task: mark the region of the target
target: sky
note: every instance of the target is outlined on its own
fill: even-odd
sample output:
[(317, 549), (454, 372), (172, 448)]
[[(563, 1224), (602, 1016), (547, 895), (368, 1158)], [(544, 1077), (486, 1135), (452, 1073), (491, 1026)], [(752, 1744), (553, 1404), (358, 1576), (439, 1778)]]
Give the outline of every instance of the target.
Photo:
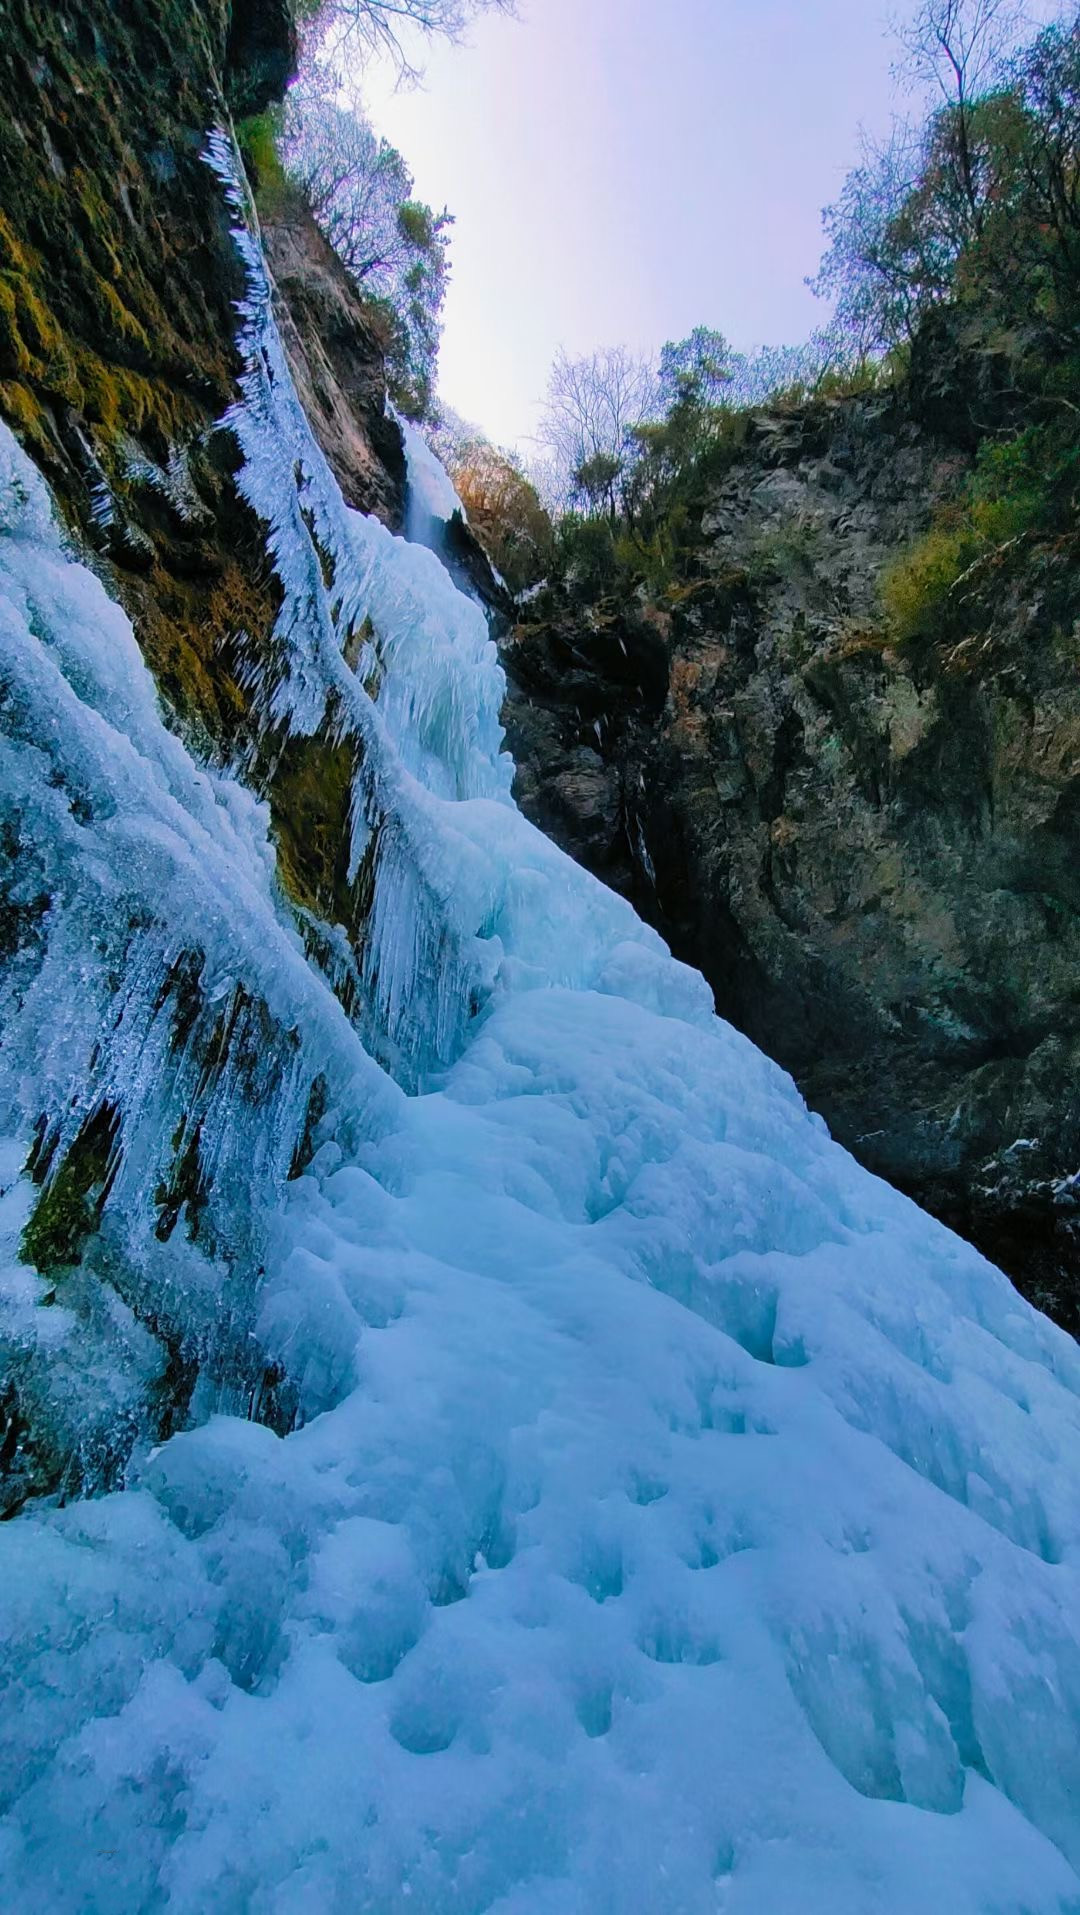
[(576, 354), (610, 344), (649, 352), (703, 324), (718, 328), (740, 349), (800, 341), (829, 315), (804, 284), (822, 254), (821, 208), (836, 196), (857, 153), (859, 125), (883, 133), (899, 101), (889, 74), (894, 46), (877, 0), (520, 0), (517, 19), (485, 14), (471, 24), (465, 46), (430, 45), (422, 89), (396, 91), (388, 68), (369, 70), (363, 90), (372, 121), (402, 152), (414, 172), (417, 195), (456, 214), (440, 376), (442, 398), (499, 443), (527, 450), (557, 348)]

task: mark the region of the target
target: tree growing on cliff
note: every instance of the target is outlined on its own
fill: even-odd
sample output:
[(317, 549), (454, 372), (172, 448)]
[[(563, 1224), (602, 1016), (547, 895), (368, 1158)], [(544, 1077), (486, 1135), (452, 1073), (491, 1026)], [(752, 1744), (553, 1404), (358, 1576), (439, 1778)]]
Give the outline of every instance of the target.
[(413, 181), (401, 154), (387, 141), (378, 137), (359, 109), (339, 106), (316, 76), (293, 88), (287, 103), (282, 155), (287, 172), (302, 189), (321, 228), (359, 288), (382, 308), (389, 332), (388, 368), (394, 400), (409, 417), (425, 417), (432, 404), (442, 308), (448, 274), (448, 242), (452, 216), (446, 209), (439, 213), (412, 197)]
[(635, 429), (654, 416), (660, 402), (654, 362), (621, 346), (601, 349), (573, 360), (562, 350), (556, 356), (549, 381), (546, 403), (537, 436), (545, 457), (545, 486), (554, 509), (605, 513), (613, 523), (618, 514), (621, 487), (636, 456)]
[(677, 405), (688, 402), (700, 407), (722, 405), (731, 385), (736, 357), (723, 334), (712, 328), (698, 325), (688, 337), (680, 341), (668, 341), (661, 350), (658, 371), (658, 397), (664, 413), (670, 412)]
[(1013, 46), (1021, 14), (1013, 0), (926, 0), (901, 36), (900, 77), (930, 96), (925, 116), (900, 120), (883, 143), (864, 139), (861, 157), (824, 219), (829, 245), (814, 289), (836, 300), (839, 322), (866, 350), (885, 350), (914, 335), (930, 309), (952, 299), (1010, 308), (1021, 317), (1033, 291), (1022, 270), (1045, 234), (1056, 244), (1072, 223), (1077, 174), (1077, 18), (1047, 27), (1025, 50)]
[(1055, 564), (1074, 551), (1080, 492), (1080, 11), (1047, 25), (1026, 45), (1006, 54), (1006, 36), (1017, 20), (1013, 8), (934, 0), (917, 15), (914, 78), (937, 85), (938, 97), (921, 125), (907, 126), (847, 182), (842, 200), (827, 217), (832, 239), (821, 282), (839, 294), (839, 316), (880, 350), (910, 338), (919, 388), (935, 404), (941, 397), (975, 452), (973, 470), (921, 540), (895, 560), (882, 583), (882, 604), (894, 637), (903, 644), (958, 646), (970, 633), (1010, 569), (1041, 547)]

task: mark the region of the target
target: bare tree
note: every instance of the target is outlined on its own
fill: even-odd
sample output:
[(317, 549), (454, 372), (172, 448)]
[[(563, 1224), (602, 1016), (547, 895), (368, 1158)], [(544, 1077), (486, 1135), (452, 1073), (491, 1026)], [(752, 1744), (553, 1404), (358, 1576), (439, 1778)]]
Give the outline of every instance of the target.
[(895, 67), (896, 75), (905, 85), (920, 84), (939, 89), (947, 103), (967, 101), (993, 83), (1024, 25), (1025, 13), (1021, 0), (924, 0), (910, 21), (894, 23), (893, 30), (905, 54)]
[(1025, 19), (1022, 0), (923, 0), (911, 21), (893, 26), (904, 53), (895, 68), (896, 77), (910, 87), (925, 86), (939, 91), (954, 118), (956, 147), (969, 216), (975, 233), (982, 229), (983, 211), (979, 189), (972, 121), (973, 102), (993, 85)]
[(633, 430), (654, 416), (658, 406), (657, 374), (652, 360), (634, 355), (624, 347), (605, 348), (573, 360), (560, 350), (550, 376), (546, 405), (537, 436), (546, 456), (544, 480), (561, 510), (584, 504), (591, 510), (604, 509), (615, 519), (620, 481), (635, 456)]
[[(338, 105), (320, 81), (306, 78), (291, 89), (287, 99), (282, 154), (287, 172), (303, 189), (311, 210), (350, 274), (359, 282), (372, 279), (384, 290), (416, 263), (416, 239), (400, 216), (402, 208), (412, 204), (413, 177), (400, 153), (384, 138), (378, 137), (361, 111)], [(441, 232), (452, 221), (446, 212), (431, 218), (435, 233)]]
[(361, 64), (376, 56), (388, 57), (404, 81), (418, 80), (421, 69), (405, 49), (408, 38), (461, 40), (469, 21), (479, 13), (491, 11), (512, 14), (516, 9), (516, 0), (323, 0), (313, 13), (312, 30), (318, 39), (327, 39), (342, 52), (351, 66), (358, 57)]
[(368, 297), (381, 303), (390, 324), (389, 367), (395, 399), (409, 416), (424, 416), (431, 406), (448, 266), (447, 248), (452, 216), (446, 209), (438, 213), (412, 197), (413, 181), (398, 150), (376, 135), (360, 110), (338, 105), (332, 95), (333, 77), (316, 66), (291, 90), (286, 103), (282, 156), (287, 172), (302, 187), (318, 223), (353, 279)]

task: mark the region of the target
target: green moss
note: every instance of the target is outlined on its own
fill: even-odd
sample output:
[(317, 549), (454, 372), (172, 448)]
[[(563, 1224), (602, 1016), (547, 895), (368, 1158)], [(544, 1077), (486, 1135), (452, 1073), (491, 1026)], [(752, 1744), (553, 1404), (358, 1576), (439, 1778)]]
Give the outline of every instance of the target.
[(279, 211), (296, 195), (296, 189), (288, 179), (280, 155), (280, 145), (283, 128), (283, 109), (275, 104), (262, 113), (241, 119), (236, 126), (237, 139), (259, 210), (264, 213)]
[(951, 624), (950, 597), (956, 584), (977, 558), (981, 544), (971, 525), (962, 521), (940, 523), (886, 569), (881, 581), (880, 594), (888, 631), (897, 644), (904, 645), (944, 634), (946, 626)]
[(347, 740), (332, 746), (319, 737), (286, 739), (269, 793), (281, 880), (290, 896), (305, 908), (333, 922), (352, 926), (355, 914), (355, 898), (348, 878), (351, 803), (355, 766), (353, 747)]
[(257, 170), (271, 171), (280, 168), (278, 145), (282, 130), (281, 108), (274, 107), (266, 111), (242, 118), (236, 124), (237, 139), (246, 164)]
[(96, 1231), (118, 1162), (116, 1140), (119, 1127), (119, 1114), (109, 1103), (101, 1103), (89, 1118), (57, 1167), (45, 1148), (37, 1150), (31, 1160), (31, 1171), (44, 1186), (22, 1236), (21, 1256), (43, 1274), (74, 1265), (79, 1261), (86, 1239)]
[(151, 433), (163, 451), (225, 408), (231, 386), (236, 266), (223, 222), (213, 219), (217, 188), (199, 156), (224, 35), (224, 15), (215, 22), (205, 9), (139, 0), (120, 10), (89, 0), (79, 32), (51, 33), (37, 10), (18, 8), (0, 41), (0, 88), (10, 101), (34, 100), (33, 116), (0, 116), (0, 177), (4, 182), (0, 240), (0, 408), (17, 430), (53, 447), (50, 477), (71, 517), (86, 515), (87, 499), (63, 468), (62, 437), (42, 414), (68, 407), (80, 415), (107, 470), (120, 464), (119, 436)]
[(9, 420), (19, 437), (32, 446), (39, 445), (46, 433), (46, 417), (44, 409), (24, 381), (13, 380), (0, 380), (0, 415)]
[(103, 278), (98, 278), (95, 284), (96, 298), (109, 324), (119, 338), (149, 355), (151, 347), (150, 337), (144, 325), (127, 307), (113, 285)]
[(793, 520), (778, 526), (770, 527), (757, 534), (746, 555), (746, 570), (751, 582), (757, 584), (805, 579), (812, 574), (820, 556), (821, 546), (821, 529), (810, 521)]
[(79, 399), (71, 356), (61, 331), (47, 305), (38, 295), (31, 277), (23, 271), (4, 269), (0, 274), (0, 369), (34, 381), (73, 403)]
[(35, 361), (22, 336), (19, 321), (18, 281), (16, 275), (3, 271), (0, 275), (0, 366), (6, 373), (29, 374), (35, 372)]
[[(0, 412), (42, 463), (64, 514), (115, 567), (111, 585), (125, 605), (160, 693), (199, 753), (222, 764), (247, 751), (253, 783), (269, 796), (284, 888), (298, 904), (358, 930), (364, 921), (360, 893), (347, 879), (353, 748), (257, 739), (247, 684), (268, 656), (280, 595), (266, 556), (265, 530), (235, 493), (235, 449), (227, 436), (209, 431), (235, 395), (235, 303), (243, 282), (219, 186), (201, 156), (229, 31), (228, 5), (189, 7), (180, 0), (134, 0), (122, 9), (88, 0), (79, 33), (50, 35), (39, 9), (18, 7), (10, 33), (0, 34), (0, 88), (9, 100), (34, 99), (37, 118), (0, 117)], [(183, 523), (161, 495), (129, 475), (133, 445), (160, 466), (182, 448), (206, 519)], [(244, 156), (263, 200), (283, 187), (276, 146), (281, 115), (275, 109), (240, 124)], [(92, 528), (93, 485), (102, 472), (118, 502), (117, 532), (104, 541)], [(365, 627), (356, 633), (354, 650), (373, 634)]]
[(260, 566), (231, 555), (218, 565), (207, 555), (207, 576), (179, 576), (159, 558), (143, 580), (129, 580), (127, 599), (146, 660), (161, 691), (192, 736), (210, 756), (228, 757), (249, 728), (250, 697), (240, 684), (238, 648), (250, 636), (262, 637), (272, 628), (277, 600)]

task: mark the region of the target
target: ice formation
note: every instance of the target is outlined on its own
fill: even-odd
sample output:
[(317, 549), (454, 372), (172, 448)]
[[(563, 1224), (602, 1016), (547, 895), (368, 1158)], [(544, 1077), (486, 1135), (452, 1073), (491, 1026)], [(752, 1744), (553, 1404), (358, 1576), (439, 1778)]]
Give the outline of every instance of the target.
[(407, 420), (398, 415), (406, 449), (408, 472), (408, 493), (406, 510), (405, 533), (411, 541), (438, 550), (442, 541), (443, 530), (456, 513), (466, 516), (462, 504), (446, 471), (420, 432)]
[[(381, 1915), (407, 1907), (433, 1915), (1041, 1915), (1080, 1910), (1080, 1362), (1076, 1348), (973, 1251), (855, 1165), (806, 1111), (787, 1077), (712, 1014), (705, 988), (628, 909), (528, 827), (513, 806), (498, 724), (502, 679), (482, 619), (430, 553), (345, 510), (288, 381), (258, 243), (238, 220), (249, 273), (244, 391), (231, 420), (284, 591), (273, 670), (255, 686), (269, 721), (360, 739), (353, 856), (374, 861), (372, 921), (351, 1022), (276, 889), (266, 813), (238, 780), (204, 771), (164, 723), (126, 618), (57, 534), (43, 482), (0, 427), (0, 785), (12, 944), (0, 1012), (0, 1361), (33, 1422), (103, 1493), (27, 1504), (0, 1528), (0, 1906), (23, 1915)], [(37, 1189), (21, 1169), (31, 1148), (56, 1154), (90, 1122), (102, 1125), (109, 1192), (92, 1255), (52, 1292), (18, 1252)], [(198, 1245), (160, 1227), (161, 1148), (189, 1125), (213, 1168)], [(154, 1448), (138, 1421), (165, 1340), (194, 1367), (185, 1427)], [(313, 1080), (324, 1086), (309, 1162), (290, 1176)], [(213, 154), (242, 213), (225, 142)], [(272, 1374), (280, 1414), (258, 1400)]]

